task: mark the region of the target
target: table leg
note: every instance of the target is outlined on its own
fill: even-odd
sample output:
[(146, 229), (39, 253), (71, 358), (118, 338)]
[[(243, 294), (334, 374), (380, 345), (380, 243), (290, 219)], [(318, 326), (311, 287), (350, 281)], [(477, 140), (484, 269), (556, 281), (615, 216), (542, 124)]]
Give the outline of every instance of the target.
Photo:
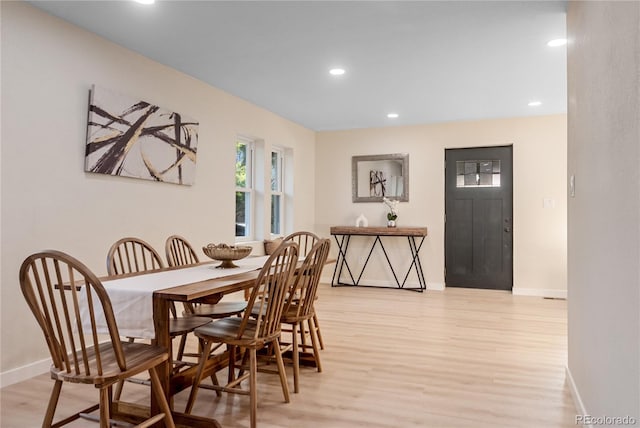
[[(160, 298), (153, 298), (153, 304), (154, 324), (156, 335), (155, 341), (156, 345), (167, 349), (169, 354), (169, 359), (157, 368), (158, 375), (160, 379), (160, 383), (162, 388), (165, 393), (169, 405), (173, 410), (173, 399), (170, 393), (171, 370), (172, 352), (172, 346), (169, 328), (170, 304), (168, 300)], [(151, 398), (151, 414), (154, 415), (161, 412), (160, 407), (152, 393)], [(160, 423), (154, 426), (163, 427), (165, 423)]]
[[(175, 411), (173, 404), (173, 397), (171, 383), (172, 367), (172, 349), (171, 338), (169, 329), (170, 307), (170, 301), (162, 298), (153, 298), (153, 312), (156, 335), (155, 343), (159, 346), (166, 348), (169, 353), (169, 360), (157, 368), (158, 375), (160, 379), (160, 383), (164, 391), (172, 413), (175, 424), (179, 427), (200, 428), (219, 428), (220, 424), (214, 419), (201, 417), (194, 415), (188, 415)], [(161, 410), (159, 405), (151, 393), (151, 398), (150, 415), (160, 414)], [(160, 422), (152, 426), (160, 428), (165, 427), (164, 422)]]
[(420, 258), (419, 256), (419, 252), (421, 248), (424, 241), (425, 237), (422, 237), (419, 245), (416, 246), (415, 237), (410, 237), (409, 243), (410, 245), (411, 251), (413, 258), (412, 263), (415, 263), (415, 267), (421, 289), (426, 289), (426, 282), (423, 271)]
[(346, 255), (350, 241), (350, 235), (342, 235), (341, 240), (338, 240), (338, 236), (334, 234), (334, 237), (338, 246), (338, 258), (335, 265), (334, 269), (334, 273), (332, 279), (332, 286), (341, 285), (348, 285), (341, 282), (342, 270), (345, 266), (349, 275), (352, 281), (352, 285), (358, 285), (358, 281), (355, 280), (350, 268), (346, 260)]

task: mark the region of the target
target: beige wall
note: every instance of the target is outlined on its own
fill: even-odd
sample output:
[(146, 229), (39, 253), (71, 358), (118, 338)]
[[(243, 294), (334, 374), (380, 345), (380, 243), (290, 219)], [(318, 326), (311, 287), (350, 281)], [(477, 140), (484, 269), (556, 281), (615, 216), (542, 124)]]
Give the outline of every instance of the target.
[[(428, 226), (429, 234), (421, 252), (428, 288), (442, 288), (444, 281), (444, 155), (447, 148), (505, 145), (513, 144), (514, 180), (514, 293), (562, 297), (566, 292), (566, 115), (450, 123), (417, 126), (330, 132), (320, 132), (317, 137), (316, 230), (327, 235), (331, 225), (353, 225), (361, 212), (368, 218), (370, 225), (386, 225), (385, 208), (382, 203), (351, 203), (351, 157), (355, 155), (398, 153), (410, 153), (410, 202), (400, 204), (398, 222), (400, 226)], [(363, 283), (379, 285), (393, 279), (384, 267), (384, 258), (378, 254), (364, 275)], [(544, 198), (555, 200), (555, 208), (543, 208)], [(404, 250), (406, 242), (395, 244)], [(414, 285), (417, 279), (409, 277)]]
[[(313, 210), (315, 137), (313, 132), (183, 74), (113, 44), (20, 2), (2, 2), (2, 140), (1, 181), (2, 191), (1, 304), (2, 342), (0, 371), (4, 374), (13, 369), (39, 361), (48, 355), (41, 335), (20, 294), (17, 277), (20, 264), (27, 255), (46, 248), (63, 250), (79, 258), (99, 274), (105, 274), (105, 257), (110, 244), (120, 237), (134, 234), (163, 250), (164, 238), (173, 233), (182, 234), (198, 246), (211, 242), (233, 242), (235, 213), (234, 182), (235, 137), (238, 133), (263, 139), (266, 147), (278, 145), (292, 148), (294, 175), (293, 229), (311, 229), (315, 223)], [(84, 173), (84, 156), (88, 92), (92, 83), (140, 98), (200, 120), (196, 181), (191, 187)]]
[(570, 2), (568, 12), (568, 90), (568, 174), (575, 176), (575, 197), (569, 197), (568, 216), (569, 225), (568, 278), (568, 367), (579, 413), (597, 416), (621, 417), (632, 416), (640, 426), (640, 100), (640, 2)]

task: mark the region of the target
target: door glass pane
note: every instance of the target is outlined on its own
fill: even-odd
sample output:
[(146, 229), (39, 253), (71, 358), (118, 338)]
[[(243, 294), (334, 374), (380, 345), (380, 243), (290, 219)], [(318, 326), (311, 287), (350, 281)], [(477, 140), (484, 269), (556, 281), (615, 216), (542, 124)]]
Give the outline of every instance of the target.
[(481, 186), (492, 186), (492, 174), (482, 173), (479, 174), (478, 185)]
[(464, 162), (460, 161), (458, 162), (464, 163), (464, 173), (467, 174), (475, 174), (477, 171), (477, 163), (476, 161)]
[(456, 161), (456, 187), (500, 187), (500, 173), (501, 171), (500, 160), (469, 160), (465, 161)]
[(479, 168), (479, 172), (482, 173), (492, 173), (493, 171), (493, 162), (491, 161), (480, 161), (478, 162)]
[(474, 186), (478, 185), (477, 184), (477, 174), (475, 173), (471, 173), (469, 174), (465, 174), (464, 177), (463, 187)]

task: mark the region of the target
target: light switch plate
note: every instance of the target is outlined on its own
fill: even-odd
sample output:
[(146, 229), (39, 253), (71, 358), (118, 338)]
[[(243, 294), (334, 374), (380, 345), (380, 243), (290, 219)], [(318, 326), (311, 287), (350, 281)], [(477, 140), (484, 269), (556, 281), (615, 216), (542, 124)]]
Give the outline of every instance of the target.
[(569, 192), (571, 198), (575, 197), (575, 175), (571, 175), (570, 177), (569, 186)]

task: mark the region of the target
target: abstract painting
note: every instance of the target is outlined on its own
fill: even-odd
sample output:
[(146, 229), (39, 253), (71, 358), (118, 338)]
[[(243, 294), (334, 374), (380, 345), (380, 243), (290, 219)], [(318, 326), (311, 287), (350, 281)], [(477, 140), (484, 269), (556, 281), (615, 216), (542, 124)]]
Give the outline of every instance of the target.
[(370, 197), (382, 197), (386, 196), (386, 180), (383, 171), (379, 170), (370, 170)]
[(85, 164), (85, 171), (89, 172), (138, 178), (163, 182), (190, 185), (194, 184), (198, 133), (198, 122), (179, 114), (150, 103), (122, 95), (93, 85), (90, 96)]

